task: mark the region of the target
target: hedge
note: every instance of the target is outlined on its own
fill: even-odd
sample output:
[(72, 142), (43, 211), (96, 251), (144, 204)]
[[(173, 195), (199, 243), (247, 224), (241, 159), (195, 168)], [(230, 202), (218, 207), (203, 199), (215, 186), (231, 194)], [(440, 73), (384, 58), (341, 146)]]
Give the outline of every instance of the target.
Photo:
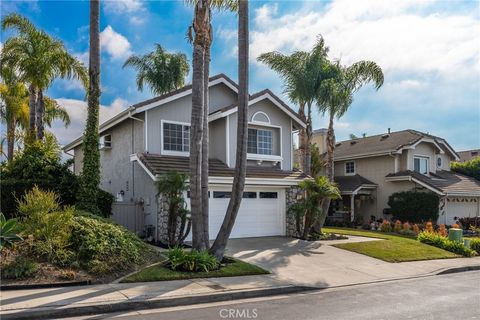
[(389, 197), (388, 205), (390, 206), (393, 216), (393, 220), (407, 221), (411, 223), (420, 223), (428, 221), (436, 222), (438, 218), (439, 198), (436, 194), (424, 192), (410, 191), (394, 193)]

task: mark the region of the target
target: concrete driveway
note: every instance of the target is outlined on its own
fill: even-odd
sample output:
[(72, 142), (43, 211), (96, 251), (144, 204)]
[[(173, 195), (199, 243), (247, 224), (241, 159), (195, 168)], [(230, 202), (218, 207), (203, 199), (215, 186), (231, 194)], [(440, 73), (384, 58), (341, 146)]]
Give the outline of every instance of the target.
[(398, 263), (390, 263), (360, 254), (333, 247), (332, 244), (349, 242), (372, 241), (387, 241), (371, 238), (349, 236), (349, 240), (321, 241), (309, 242), (297, 239), (282, 237), (271, 237), (236, 239), (230, 239), (226, 254), (251, 263), (252, 263), (272, 272), (274, 277), (292, 284), (305, 286), (326, 287), (346, 285), (412, 277), (432, 274), (443, 269), (468, 265), (480, 265), (480, 257), (474, 258), (447, 259)]

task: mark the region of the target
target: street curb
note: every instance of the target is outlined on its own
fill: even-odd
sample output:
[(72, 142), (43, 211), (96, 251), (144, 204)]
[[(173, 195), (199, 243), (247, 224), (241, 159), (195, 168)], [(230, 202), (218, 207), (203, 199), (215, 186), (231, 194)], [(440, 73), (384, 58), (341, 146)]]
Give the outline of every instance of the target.
[(456, 273), (470, 271), (480, 270), (480, 265), (475, 265), (471, 266), (466, 266), (462, 267), (450, 268), (445, 270), (439, 271), (441, 272), (436, 273), (436, 275), (440, 275)]
[(56, 309), (49, 309), (26, 311), (22, 311), (13, 313), (1, 314), (1, 320), (7, 320), (14, 319), (18, 320), (29, 319), (51, 319), (98, 314), (102, 314), (115, 312), (130, 311), (171, 307), (217, 302), (242, 299), (297, 293), (308, 291), (319, 290), (319, 288), (303, 286), (288, 286), (282, 287), (226, 292), (190, 296), (166, 298), (153, 300), (146, 300), (130, 301), (84, 306)]
[(56, 283), (36, 284), (32, 284), (10, 285), (4, 285), (0, 286), (0, 293), (1, 291), (22, 290), (36, 289), (55, 288), (68, 287), (77, 286), (83, 286), (90, 285), (92, 284), (91, 280), (87, 280), (83, 281), (79, 281), (61, 282)]

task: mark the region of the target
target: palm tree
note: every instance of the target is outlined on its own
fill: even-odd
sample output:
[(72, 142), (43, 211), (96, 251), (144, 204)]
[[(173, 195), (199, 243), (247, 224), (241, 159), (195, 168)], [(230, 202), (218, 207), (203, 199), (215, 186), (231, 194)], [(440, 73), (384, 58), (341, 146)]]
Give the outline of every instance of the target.
[(236, 219), (241, 202), (245, 183), (247, 160), (247, 143), (248, 121), (247, 117), (249, 96), (248, 92), (249, 74), (248, 64), (249, 62), (249, 43), (248, 12), (248, 0), (240, 0), (238, 8), (238, 72), (239, 82), (238, 105), (237, 143), (235, 173), (233, 183), (232, 193), (222, 225), (211, 249), (211, 251), (218, 261), (222, 260), (224, 255), (225, 249)]
[(137, 69), (137, 74), (136, 79), (138, 90), (143, 91), (144, 85), (148, 84), (153, 94), (158, 95), (164, 94), (183, 86), (185, 78), (189, 71), (189, 65), (186, 55), (182, 53), (169, 53), (159, 44), (155, 44), (155, 50), (144, 55), (133, 55), (128, 58), (122, 67), (124, 68), (128, 66)]
[[(347, 112), (353, 101), (353, 96), (360, 88), (369, 83), (372, 82), (377, 90), (383, 85), (384, 79), (383, 71), (375, 62), (369, 61), (359, 61), (348, 67), (340, 65), (339, 61), (331, 64), (330, 70), (334, 76), (326, 81), (324, 81), (320, 87), (316, 98), (319, 109), (324, 115), (327, 114), (329, 118), (329, 124), (327, 134), (327, 148), (326, 175), (331, 182), (333, 182), (333, 166), (334, 164), (333, 157), (335, 145), (334, 124), (334, 118), (339, 119)], [(329, 209), (330, 201), (328, 198), (322, 205), (322, 211), (326, 213)], [(316, 227), (319, 232), (324, 223), (326, 214), (325, 214)]]
[(194, 6), (194, 16), (192, 24), (189, 28), (188, 37), (193, 46), (192, 65), (192, 102), (190, 152), (190, 183), (192, 227), (192, 247), (198, 250), (209, 249), (208, 216), (208, 118), (209, 102), (208, 98), (210, 51), (212, 41), (211, 8), (236, 10), (238, 0), (184, 0), (189, 4)]
[(100, 7), (99, 0), (90, 0), (90, 23), (89, 68), (88, 102), (87, 117), (87, 121), (84, 135), (83, 148), (84, 155), (82, 173), (80, 183), (79, 202), (78, 206), (93, 213), (99, 213), (97, 202), (97, 193), (100, 182), (100, 165), (99, 142), (99, 123), (100, 87), (100, 49), (99, 22), (100, 18), (99, 13)]
[(18, 35), (10, 38), (6, 41), (1, 54), (1, 64), (16, 72), (20, 82), (24, 82), (28, 84), (29, 97), (29, 133), (30, 139), (35, 139), (35, 132), (38, 139), (43, 139), (44, 133), (44, 126), (43, 122), (45, 109), (43, 97), (43, 93), (52, 83), (57, 78), (76, 79), (80, 80), (86, 85), (88, 77), (86, 70), (82, 63), (67, 52), (62, 42), (51, 37), (43, 31), (38, 29), (27, 19), (17, 14), (8, 14), (2, 21), (2, 30), (13, 29), (18, 31)]
[(317, 92), (322, 82), (329, 77), (328, 72), (328, 64), (327, 57), (328, 49), (325, 45), (323, 38), (319, 37), (316, 44), (310, 52), (298, 51), (290, 55), (286, 55), (276, 52), (265, 53), (259, 56), (257, 60), (266, 64), (281, 75), (285, 82), (285, 91), (288, 95), (291, 101), (299, 105), (299, 114), (303, 120), (307, 122), (307, 128), (300, 130), (299, 136), (302, 161), (301, 166), (305, 173), (311, 174), (311, 149), (312, 127), (312, 115), (311, 117), (312, 106), (316, 101)]

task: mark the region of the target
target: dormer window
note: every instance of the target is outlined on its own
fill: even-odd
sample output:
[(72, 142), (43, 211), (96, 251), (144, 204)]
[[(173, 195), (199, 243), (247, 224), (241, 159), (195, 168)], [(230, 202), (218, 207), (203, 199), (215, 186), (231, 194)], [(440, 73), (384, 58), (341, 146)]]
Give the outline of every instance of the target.
[(429, 171), (428, 164), (428, 158), (426, 157), (421, 157), (415, 156), (414, 159), (414, 171), (420, 173), (424, 175), (427, 175)]
[(273, 145), (272, 132), (271, 130), (257, 129), (252, 129), (248, 128), (248, 151), (246, 152), (253, 154), (272, 155), (272, 149)]
[(348, 175), (354, 175), (355, 173), (355, 162), (353, 161), (347, 161), (345, 164), (345, 174)]

